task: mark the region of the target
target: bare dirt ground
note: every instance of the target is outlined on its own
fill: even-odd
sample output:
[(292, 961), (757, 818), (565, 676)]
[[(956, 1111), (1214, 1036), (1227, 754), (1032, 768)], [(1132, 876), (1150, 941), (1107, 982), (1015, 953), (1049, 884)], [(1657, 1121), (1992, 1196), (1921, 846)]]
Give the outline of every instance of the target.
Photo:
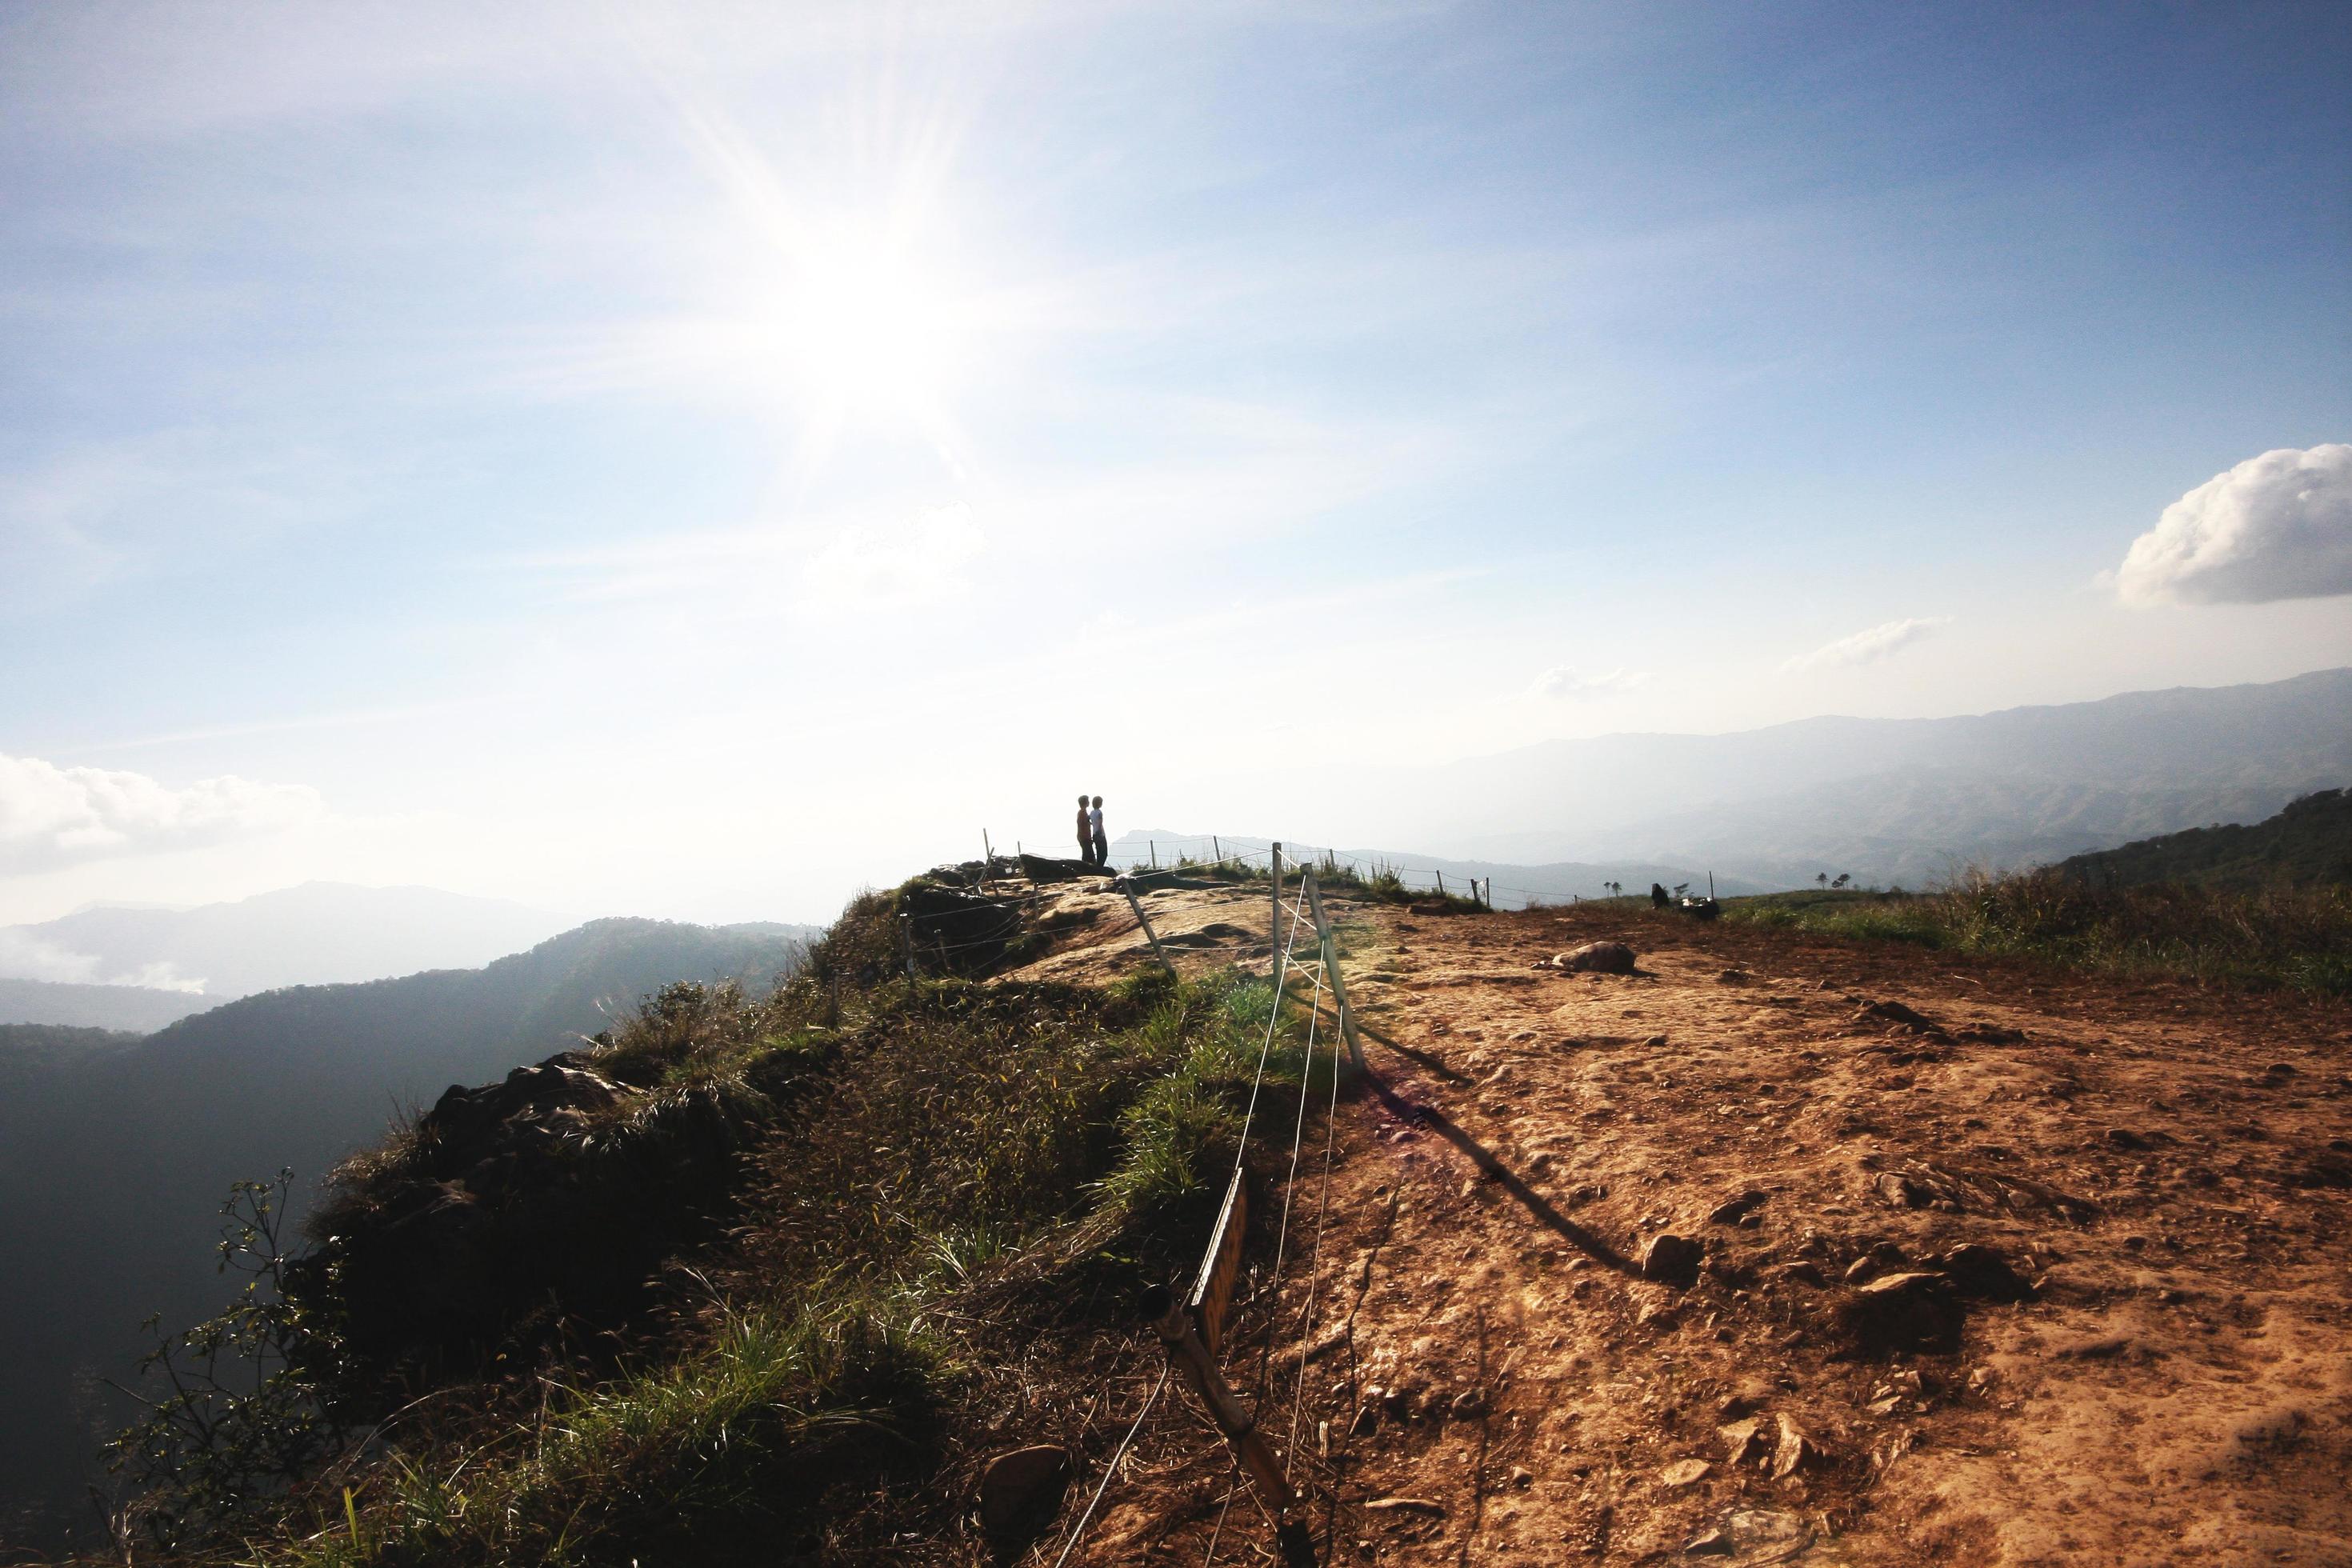
[[(1261, 1290), (1235, 1331), (1234, 1383), (1270, 1388), (1260, 1419), (1315, 1496), (1313, 1526), (1326, 1563), (1784, 1562), (1829, 1564), (2352, 1563), (2352, 1008), (2293, 999), (2101, 981), (1881, 944), (1847, 944), (1601, 908), (1459, 915), (1333, 900), (1374, 1077), (1340, 1099), (1328, 1198), (1311, 1117), (1279, 1290)], [(1223, 1449), (1188, 1397), (1171, 1388), (1073, 1561), (1202, 1563), (1232, 1485)], [(1265, 958), (1264, 889), (1162, 890), (1146, 902), (1181, 965)], [(1026, 974), (1094, 979), (1149, 958), (1122, 898), (1060, 889), (1054, 906), (1097, 912)], [(1272, 1561), (1272, 1533), (1244, 1490), (1223, 1517), (1217, 1561)], [(1633, 947), (1637, 973), (1582, 974), (1531, 966), (1561, 950), (1604, 938)], [(1280, 1192), (1261, 1199), (1255, 1227), (1270, 1231)], [(1252, 1363), (1269, 1322), (1282, 1348)], [(1134, 1399), (1102, 1414), (1115, 1436)], [(1263, 1284), (1272, 1236), (1253, 1242)]]

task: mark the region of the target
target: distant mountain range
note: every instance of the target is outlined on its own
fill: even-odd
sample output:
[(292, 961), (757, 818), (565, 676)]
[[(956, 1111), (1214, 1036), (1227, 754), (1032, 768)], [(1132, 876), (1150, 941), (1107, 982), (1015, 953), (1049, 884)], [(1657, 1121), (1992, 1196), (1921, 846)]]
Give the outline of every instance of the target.
[(316, 881), (238, 900), (186, 909), (100, 906), (45, 922), (0, 927), (0, 978), (188, 992), (198, 1007), (282, 986), (366, 981), (436, 969), (474, 967), (529, 947), (577, 922), (525, 905), (417, 887), (373, 888)]
[(37, 1025), (0, 1028), (0, 1331), (10, 1350), (0, 1373), (0, 1545), (9, 1542), (8, 1519), (53, 1543), (60, 1509), (96, 1471), (97, 1443), (124, 1417), (100, 1379), (129, 1379), (141, 1321), (152, 1311), (181, 1326), (216, 1311), (228, 1287), (211, 1268), (215, 1211), (230, 1182), (297, 1169), (296, 1217), (328, 1168), (452, 1083), (478, 1084), (562, 1047), (672, 981), (738, 978), (763, 985), (794, 966), (815, 928), (769, 924), (713, 928), (641, 920), (594, 921), (479, 968), (448, 969), (364, 983), (278, 988), (209, 1009), (144, 1037)]
[[(2132, 693), (2095, 701), (1936, 720), (1821, 718), (1727, 735), (1624, 734), (1561, 742), (1434, 768), (1369, 770), (1359, 781), (1333, 780), (1333, 795), (1403, 824), (1426, 823), (1423, 845), (1496, 862), (1654, 862), (1769, 887), (1802, 886), (1820, 872), (1850, 872), (1864, 883), (1920, 885), (1961, 867), (2034, 864), (2208, 823), (2260, 821), (2300, 795), (2352, 783), (2352, 669), (2334, 669), (2266, 684)], [(1462, 834), (1457, 826), (1461, 801), (1474, 800), (1492, 832)]]

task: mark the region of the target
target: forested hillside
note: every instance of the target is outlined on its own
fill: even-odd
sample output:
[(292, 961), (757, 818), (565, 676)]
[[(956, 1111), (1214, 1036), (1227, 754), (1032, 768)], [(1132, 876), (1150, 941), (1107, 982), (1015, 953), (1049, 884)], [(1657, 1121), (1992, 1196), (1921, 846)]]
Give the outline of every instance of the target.
[(373, 1142), (453, 1082), (479, 1082), (597, 1031), (672, 981), (739, 979), (763, 986), (799, 961), (801, 927), (711, 928), (639, 919), (595, 921), (480, 969), (436, 971), (384, 981), (268, 991), (186, 1019), (140, 1041), (101, 1037), (82, 1052), (61, 1048), (83, 1033), (45, 1030), (18, 1047), (0, 1151), (0, 1274), (13, 1282), (0, 1307), (0, 1327), (17, 1353), (0, 1365), (0, 1401), (14, 1416), (0, 1434), (0, 1503), (31, 1533), (52, 1540), (59, 1509), (94, 1472), (98, 1442), (123, 1415), (100, 1380), (127, 1376), (146, 1315), (183, 1323), (215, 1310), (226, 1288), (211, 1264), (218, 1205), (230, 1183), (294, 1167), (298, 1214), (312, 1184), (340, 1158)]
[(2134, 842), (2110, 850), (2072, 857), (2060, 868), (2080, 878), (2124, 887), (2169, 881), (2242, 890), (2277, 886), (2352, 886), (2352, 792), (2336, 788), (2303, 796), (2267, 820), (2247, 825), (2217, 824)]

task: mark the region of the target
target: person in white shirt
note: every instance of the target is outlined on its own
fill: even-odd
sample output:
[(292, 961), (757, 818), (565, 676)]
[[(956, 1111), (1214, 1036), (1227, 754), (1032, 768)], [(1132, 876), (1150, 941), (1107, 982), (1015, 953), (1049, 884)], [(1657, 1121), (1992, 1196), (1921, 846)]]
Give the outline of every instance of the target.
[(1108, 843), (1103, 807), (1103, 796), (1094, 795), (1091, 809), (1088, 814), (1091, 834), (1094, 863), (1099, 867), (1108, 867)]

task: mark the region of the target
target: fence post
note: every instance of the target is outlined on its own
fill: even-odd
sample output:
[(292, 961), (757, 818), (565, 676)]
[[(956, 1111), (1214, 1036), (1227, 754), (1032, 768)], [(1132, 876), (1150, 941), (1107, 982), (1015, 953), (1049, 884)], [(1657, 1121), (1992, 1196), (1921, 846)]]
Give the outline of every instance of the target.
[(1316, 1561), (1312, 1542), (1297, 1510), (1303, 1495), (1291, 1489), (1255, 1421), (1225, 1381), (1198, 1333), (1183, 1301), (1163, 1287), (1148, 1293), (1143, 1305), (1144, 1314), (1206, 1409), (1276, 1522), (1284, 1561), (1290, 1568), (1312, 1568)]
[(908, 980), (911, 985), (917, 979), (912, 937), (911, 914), (902, 911), (898, 916), (899, 925), (899, 942)]
[(1150, 851), (1150, 862), (1152, 868), (1157, 869), (1158, 866), (1156, 856), (1156, 840), (1148, 840), (1148, 847)]
[(1339, 962), (1336, 939), (1324, 911), (1315, 874), (1309, 868), (1303, 877), (1303, 886), (1318, 934), (1324, 974), (1332, 991), (1342, 1033), (1349, 1053), (1351, 1063), (1360, 1072), (1368, 1070), (1352, 1011), (1349, 1005)]
[(1118, 885), (1125, 892), (1139, 923), (1148, 939), (1155, 957), (1171, 976), (1174, 976), (1176, 972), (1155, 933), (1129, 879), (1123, 876), (1118, 879)]
[(1278, 841), (1273, 841), (1270, 853), (1270, 875), (1272, 896), (1272, 914), (1270, 931), (1270, 957), (1278, 966), (1282, 947), (1281, 919), (1281, 889), (1283, 877), (1282, 863), (1282, 844)]
[(992, 847), (987, 830), (983, 827), (983, 847), (984, 850), (981, 880), (981, 887), (983, 891), (987, 890), (990, 878), (993, 868)]
[(1442, 868), (1434, 870), (1437, 893), (1442, 900), (1445, 895)]

